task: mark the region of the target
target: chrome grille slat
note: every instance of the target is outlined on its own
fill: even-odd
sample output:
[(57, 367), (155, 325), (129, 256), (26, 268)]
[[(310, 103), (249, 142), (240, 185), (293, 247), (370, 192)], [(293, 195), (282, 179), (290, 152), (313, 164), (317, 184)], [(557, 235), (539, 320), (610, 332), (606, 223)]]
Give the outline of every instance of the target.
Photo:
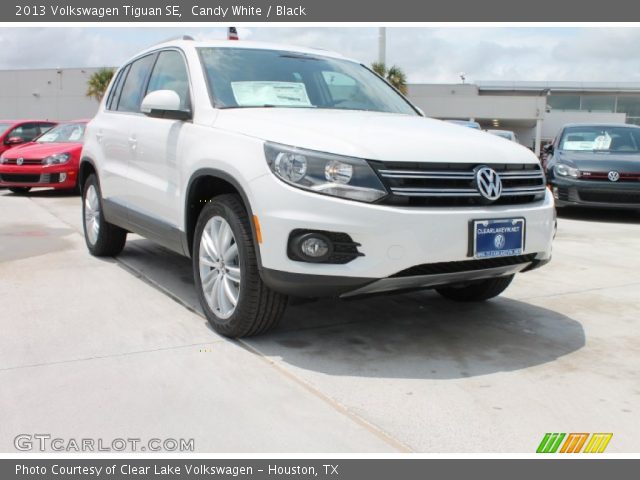
[(486, 201), (479, 192), (476, 186), (476, 168), (484, 164), (494, 169), (502, 181), (502, 194), (493, 204), (497, 205), (527, 203), (539, 200), (545, 192), (545, 177), (541, 167), (535, 164), (501, 164), (451, 163), (387, 162), (371, 161), (372, 165), (391, 194), (383, 203), (413, 206), (461, 206), (486, 205)]

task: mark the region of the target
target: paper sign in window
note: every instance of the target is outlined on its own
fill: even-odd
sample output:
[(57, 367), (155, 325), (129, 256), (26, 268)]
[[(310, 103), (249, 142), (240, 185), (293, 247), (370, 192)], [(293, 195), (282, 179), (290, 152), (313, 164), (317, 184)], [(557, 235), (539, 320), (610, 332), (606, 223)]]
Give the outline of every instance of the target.
[(238, 106), (292, 106), (309, 107), (311, 104), (304, 83), (292, 82), (250, 81), (245, 81), (241, 82), (231, 82), (232, 90)]

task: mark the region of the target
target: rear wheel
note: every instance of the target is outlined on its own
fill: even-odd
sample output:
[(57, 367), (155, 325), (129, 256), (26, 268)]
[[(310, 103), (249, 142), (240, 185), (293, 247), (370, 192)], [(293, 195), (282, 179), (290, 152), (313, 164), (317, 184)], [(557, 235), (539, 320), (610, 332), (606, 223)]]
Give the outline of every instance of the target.
[(238, 195), (222, 195), (215, 198), (205, 206), (200, 214), (195, 230), (193, 250), (193, 267), (195, 283), (199, 299), (208, 321), (217, 333), (230, 337), (240, 337), (260, 334), (275, 326), (283, 314), (287, 304), (287, 296), (274, 292), (263, 283), (258, 271), (258, 264), (248, 215)]
[(31, 189), (31, 187), (10, 187), (9, 190), (13, 193), (18, 195), (22, 195), (28, 193)]
[(478, 281), (458, 286), (449, 286), (436, 288), (436, 291), (446, 298), (456, 301), (465, 302), (471, 302), (484, 301), (499, 295), (509, 286), (515, 275), (495, 278)]
[(103, 214), (101, 193), (97, 178), (93, 173), (88, 178), (84, 185), (82, 199), (83, 223), (85, 239), (86, 244), (90, 253), (95, 256), (117, 256), (125, 247), (127, 231), (106, 221)]

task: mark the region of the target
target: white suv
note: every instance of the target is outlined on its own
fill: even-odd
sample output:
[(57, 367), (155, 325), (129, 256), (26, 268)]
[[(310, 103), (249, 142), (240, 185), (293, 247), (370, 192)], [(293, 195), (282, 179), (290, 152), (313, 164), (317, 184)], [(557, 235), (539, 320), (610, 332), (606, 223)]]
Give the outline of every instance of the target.
[(525, 148), (481, 132), (426, 118), (401, 94), (365, 66), (330, 52), (245, 42), (197, 42), (186, 38), (158, 45), (139, 54), (118, 71), (86, 133), (80, 169), (86, 243), (93, 256), (116, 255), (124, 248), (127, 232), (136, 232), (178, 253), (192, 257), (195, 283), (203, 309), (212, 326), (223, 335), (237, 337), (261, 333), (272, 327), (283, 314), (289, 296), (306, 297), (335, 296), (350, 297), (394, 291), (433, 288), (450, 300), (482, 301), (502, 293), (516, 273), (539, 267), (550, 260), (555, 223), (555, 208), (537, 158)]

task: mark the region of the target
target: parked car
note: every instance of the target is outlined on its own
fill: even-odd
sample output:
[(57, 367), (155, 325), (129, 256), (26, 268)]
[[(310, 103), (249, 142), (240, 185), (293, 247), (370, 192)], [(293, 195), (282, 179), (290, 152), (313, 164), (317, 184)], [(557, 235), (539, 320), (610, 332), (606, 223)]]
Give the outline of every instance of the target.
[(12, 192), (22, 194), (35, 187), (44, 187), (71, 190), (77, 188), (77, 183), (80, 154), (87, 120), (59, 124), (36, 139), (32, 142), (13, 148), (0, 156), (0, 186), (9, 188)]
[(37, 120), (24, 120), (20, 121), (10, 120), (0, 120), (0, 155), (6, 151), (17, 146), (31, 141), (54, 126), (56, 122)]
[(164, 43), (138, 54), (119, 69), (87, 130), (80, 168), (85, 239), (89, 252), (97, 256), (118, 255), (125, 245), (127, 232), (136, 232), (192, 259), (195, 285), (205, 315), (216, 331), (234, 337), (258, 334), (272, 327), (284, 312), (288, 297), (359, 296), (405, 290), (435, 288), (441, 295), (456, 301), (483, 301), (498, 295), (509, 285), (516, 273), (536, 269), (550, 260), (556, 213), (538, 160), (530, 151), (482, 132), (423, 117), (406, 98), (358, 62), (325, 51), (242, 42), (199, 42), (184, 40)]
[(558, 207), (571, 206), (611, 207), (640, 209), (640, 127), (626, 124), (571, 124), (565, 126), (552, 144), (545, 146), (548, 157), (546, 163), (546, 174)]
[(465, 127), (478, 130), (481, 130), (481, 127), (479, 123), (474, 121), (458, 120), (445, 120), (446, 122)]
[(489, 133), (500, 137), (514, 142), (519, 143), (518, 137), (517, 136), (513, 131), (507, 130), (492, 129), (488, 129), (487, 132)]

